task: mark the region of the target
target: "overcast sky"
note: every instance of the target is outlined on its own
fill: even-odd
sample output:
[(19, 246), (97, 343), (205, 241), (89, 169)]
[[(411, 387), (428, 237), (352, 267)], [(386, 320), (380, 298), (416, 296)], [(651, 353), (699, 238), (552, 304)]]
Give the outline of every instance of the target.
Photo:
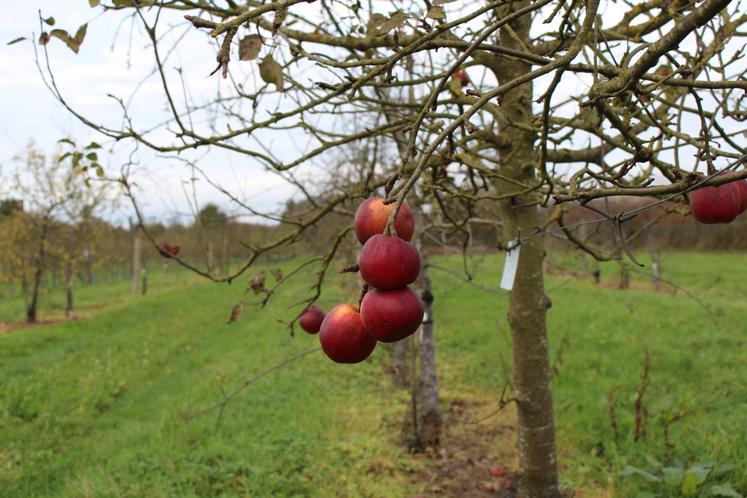
[[(7, 46), (7, 42), (22, 36), (37, 38), (40, 31), (38, 12), (56, 19), (55, 27), (74, 32), (82, 23), (89, 22), (86, 39), (77, 55), (55, 38), (48, 45), (53, 72), (63, 96), (74, 109), (95, 121), (117, 128), (121, 126), (122, 114), (118, 104), (107, 93), (129, 100), (134, 88), (138, 89), (130, 105), (136, 129), (148, 128), (162, 122), (166, 116), (163, 91), (159, 79), (152, 75), (153, 55), (138, 23), (122, 22), (124, 15), (90, 8), (87, 0), (28, 0), (15, 2), (0, 17), (0, 123), (0, 175), (6, 174), (14, 167), (11, 158), (22, 150), (31, 138), (44, 151), (52, 153), (59, 138), (71, 137), (83, 145), (94, 139), (109, 148), (115, 146), (81, 123), (58, 103), (46, 87), (34, 62), (34, 46), (27, 41)], [(143, 208), (150, 219), (168, 220), (177, 215), (188, 222), (189, 206), (185, 190), (193, 173), (183, 163), (172, 158), (159, 157), (141, 147), (135, 156), (139, 161), (134, 179), (137, 183)], [(228, 90), (227, 82), (216, 76), (207, 77), (214, 66), (215, 48), (204, 32), (197, 32), (185, 23), (179, 12), (166, 12), (160, 25), (161, 33), (173, 25), (172, 38), (188, 31), (176, 52), (161, 55), (168, 58), (164, 66), (172, 87), (178, 87), (178, 67), (189, 85), (188, 94), (192, 102), (202, 102), (223, 89)], [(278, 208), (294, 192), (280, 177), (267, 171), (253, 159), (217, 150), (200, 160), (200, 166), (208, 172), (211, 178), (254, 207), (264, 211)], [(259, 141), (285, 160), (306, 149), (305, 138), (281, 132), (268, 137), (256, 132), (249, 140)], [(198, 203), (214, 202), (235, 213), (223, 195), (201, 180), (196, 183)], [(114, 175), (132, 150), (133, 143), (117, 144), (106, 165), (107, 171)], [(571, 94), (583, 93), (587, 84), (575, 75), (568, 75), (553, 100), (560, 100)], [(256, 64), (232, 62), (232, 73), (252, 79), (258, 77)], [(602, 14), (608, 24), (620, 15), (620, 6), (606, 1)], [(129, 206), (125, 204), (117, 211), (108, 217), (123, 223), (130, 214)], [(314, 165), (304, 165), (300, 174), (310, 178), (320, 178)], [(258, 112), (266, 112), (272, 108), (265, 99)], [(297, 9), (315, 9), (314, 4), (299, 4)], [(293, 73), (296, 79), (312, 76)], [(4, 193), (0, 176), (0, 197)], [(538, 81), (538, 87), (550, 77)], [(699, 123), (691, 119), (693, 127)]]
[[(48, 46), (52, 65), (58, 85), (71, 106), (86, 116), (118, 127), (122, 114), (108, 92), (126, 99), (152, 69), (152, 55), (141, 37), (130, 47), (129, 36), (132, 26), (129, 22), (119, 26), (123, 16), (111, 13), (101, 16), (101, 9), (90, 9), (87, 0), (32, 0), (14, 3), (0, 18), (1, 61), (0, 74), (0, 175), (14, 168), (11, 158), (22, 150), (32, 138), (42, 150), (52, 153), (59, 138), (72, 137), (80, 144), (94, 140), (106, 145), (106, 140), (81, 123), (58, 103), (46, 87), (34, 62), (34, 47), (28, 42), (5, 45), (20, 36), (38, 37), (40, 31), (38, 13), (55, 18), (55, 26), (73, 33), (83, 22), (90, 22), (86, 38), (77, 56), (58, 40), (52, 39)], [(164, 219), (189, 212), (189, 205), (185, 198), (184, 182), (192, 177), (191, 171), (177, 160), (159, 157), (141, 149), (135, 178), (142, 192), (141, 197), (149, 217)], [(214, 180), (241, 193), (243, 199), (249, 199), (261, 209), (272, 209), (292, 193), (281, 179), (249, 160), (241, 160), (241, 165), (228, 153), (217, 151), (200, 162)], [(190, 91), (199, 99), (200, 94), (213, 95), (223, 81), (216, 77), (208, 78), (214, 59), (214, 49), (203, 36), (186, 37), (183, 47), (169, 59), (169, 69), (176, 75), (175, 67), (183, 67), (190, 82)], [(132, 112), (140, 126), (158, 123), (164, 116), (163, 92), (158, 80), (150, 76), (140, 87), (132, 105)], [(197, 182), (199, 203), (214, 201), (230, 209), (224, 197), (203, 182)], [(107, 171), (115, 173), (133, 146), (117, 146), (107, 165)], [(126, 204), (114, 217), (121, 221), (130, 214)], [(173, 23), (181, 21), (175, 17)]]

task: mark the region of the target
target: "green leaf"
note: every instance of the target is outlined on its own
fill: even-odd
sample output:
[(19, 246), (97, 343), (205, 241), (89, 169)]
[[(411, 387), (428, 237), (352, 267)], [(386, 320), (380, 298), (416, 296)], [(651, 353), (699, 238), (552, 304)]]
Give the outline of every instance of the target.
[(673, 487), (678, 487), (681, 485), (684, 474), (684, 470), (680, 468), (672, 467), (667, 467), (662, 470), (662, 474), (665, 482), (668, 486)]
[(95, 152), (91, 152), (86, 155), (86, 158), (92, 161), (96, 161), (98, 158), (96, 153)]
[(96, 142), (92, 142), (86, 146), (85, 145), (85, 149), (89, 150), (100, 149), (102, 148), (102, 146)]
[(65, 43), (73, 52), (77, 54), (83, 41), (85, 38), (87, 30), (87, 24), (84, 24), (78, 28), (75, 36), (71, 36), (67, 31), (60, 29), (55, 29), (50, 32), (50, 35), (59, 39)]
[(736, 466), (732, 464), (719, 464), (713, 469), (712, 474), (714, 478), (720, 478), (731, 472), (736, 469)]
[(388, 33), (393, 29), (401, 27), (404, 22), (406, 18), (406, 14), (400, 11), (396, 11), (384, 22), (378, 27), (378, 34), (383, 35)]
[(52, 16), (49, 17), (45, 19), (44, 20), (45, 23), (50, 26), (54, 26), (56, 21), (55, 21), (54, 17), (50, 17)]
[(693, 473), (688, 472), (684, 476), (682, 482), (682, 494), (685, 496), (694, 496), (697, 492), (698, 485), (696, 477)]
[(711, 496), (723, 497), (732, 498), (743, 498), (743, 496), (734, 490), (729, 483), (718, 485), (714, 485), (711, 489)]
[(703, 462), (694, 465), (686, 471), (687, 473), (695, 476), (697, 484), (699, 485), (705, 482), (708, 476), (715, 466), (715, 462)]
[(72, 139), (68, 138), (59, 139), (57, 143), (63, 143), (71, 145), (73, 147), (77, 146), (76, 145), (74, 141)]
[(627, 466), (619, 473), (620, 477), (624, 477), (637, 476), (641, 477), (649, 482), (660, 482), (663, 480), (661, 478), (651, 473), (635, 467)]
[(269, 84), (274, 84), (277, 91), (282, 91), (283, 87), (283, 76), (282, 67), (274, 59), (270, 53), (260, 62), (259, 66), (260, 76), (262, 80)]
[(645, 459), (648, 464), (652, 467), (656, 469), (661, 469), (662, 465), (658, 460), (651, 455), (645, 455)]
[(89, 0), (89, 3), (90, 7), (96, 7), (100, 5), (100, 0)]

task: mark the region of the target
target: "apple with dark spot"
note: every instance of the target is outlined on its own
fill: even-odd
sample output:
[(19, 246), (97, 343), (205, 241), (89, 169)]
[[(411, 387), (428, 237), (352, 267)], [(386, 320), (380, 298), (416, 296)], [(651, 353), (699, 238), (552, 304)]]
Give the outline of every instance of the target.
[(423, 305), (417, 295), (409, 288), (405, 287), (400, 289), (388, 290), (382, 290), (376, 289), (368, 291), (361, 302), (361, 319), (366, 332), (381, 342), (395, 342), (407, 337), (416, 331), (422, 322), (424, 311)]
[(397, 289), (412, 283), (417, 279), (420, 269), (420, 256), (416, 247), (412, 244), (397, 237), (378, 234), (371, 237), (363, 246), (359, 260), (359, 265), (361, 276), (368, 284), (379, 289)]
[[(354, 226), (356, 235), (359, 241), (363, 244), (374, 235), (384, 233), (387, 221), (395, 205), (394, 203), (385, 205), (383, 197), (371, 197), (362, 203), (357, 209), (354, 220)], [(399, 238), (410, 241), (414, 232), (414, 216), (412, 210), (406, 202), (403, 202), (395, 219), (393, 228)]]
[(355, 307), (349, 304), (340, 304), (329, 310), (321, 324), (319, 335), (321, 346), (326, 355), (333, 361), (337, 363), (357, 363), (363, 361), (373, 352), (377, 341), (365, 331), (359, 314)]
[(310, 334), (314, 334), (318, 333), (325, 315), (324, 311), (319, 307), (312, 304), (303, 312), (299, 319), (299, 324), (304, 331)]

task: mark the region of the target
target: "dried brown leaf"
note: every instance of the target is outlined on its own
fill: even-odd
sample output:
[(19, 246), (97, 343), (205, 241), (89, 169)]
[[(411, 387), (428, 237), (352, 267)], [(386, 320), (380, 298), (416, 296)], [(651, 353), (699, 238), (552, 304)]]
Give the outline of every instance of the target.
[(243, 61), (253, 60), (256, 59), (260, 52), (262, 45), (262, 40), (260, 36), (255, 34), (242, 38), (239, 43), (239, 59)]
[(270, 53), (260, 62), (259, 66), (260, 76), (265, 83), (274, 84), (278, 91), (282, 91), (283, 87), (283, 76), (282, 67), (274, 59)]

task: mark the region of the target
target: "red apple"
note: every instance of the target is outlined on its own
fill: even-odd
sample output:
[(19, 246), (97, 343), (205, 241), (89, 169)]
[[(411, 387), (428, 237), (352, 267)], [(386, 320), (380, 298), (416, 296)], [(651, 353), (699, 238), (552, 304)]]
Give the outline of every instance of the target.
[(710, 224), (731, 222), (741, 211), (743, 204), (742, 192), (737, 182), (732, 182), (715, 187), (709, 186), (700, 188), (690, 193), (690, 204), (692, 213), (695, 219), (700, 222)]
[(424, 311), (422, 303), (414, 291), (405, 287), (400, 289), (390, 290), (372, 290), (367, 292), (361, 303), (361, 318), (366, 332), (373, 337), (382, 342), (395, 342), (407, 337), (416, 331), (422, 322)]
[(740, 213), (747, 210), (747, 180), (738, 180), (736, 183), (741, 195), (741, 204)]
[[(371, 197), (362, 203), (356, 211), (354, 223), (356, 236), (362, 245), (371, 237), (376, 234), (380, 234), (384, 233), (386, 227), (386, 223), (391, 213), (394, 208), (395, 204), (384, 205), (384, 199), (381, 197)], [(414, 216), (412, 211), (406, 202), (403, 202), (395, 220), (394, 226), (394, 230), (399, 237), (409, 241), (412, 237), (414, 230)]]
[(412, 244), (397, 237), (378, 234), (370, 238), (364, 245), (361, 252), (359, 262), (360, 272), (363, 279), (372, 286), (381, 289), (398, 289), (414, 282), (418, 278), (420, 267), (420, 256), (416, 247)]
[(318, 333), (323, 320), (325, 316), (324, 310), (313, 304), (307, 308), (299, 318), (299, 324), (303, 330), (310, 334), (314, 334)]
[(174, 246), (166, 242), (161, 242), (158, 247), (160, 251), (162, 256), (166, 257), (175, 256), (180, 252), (180, 246)]
[(359, 314), (355, 307), (349, 304), (341, 304), (336, 306), (329, 311), (322, 322), (319, 335), (321, 346), (327, 356), (336, 363), (357, 363), (366, 359), (375, 348), (376, 340), (365, 331)]
[(464, 87), (470, 84), (470, 82), (469, 78), (465, 72), (461, 70), (459, 70), (452, 73), (452, 77), (459, 80), (462, 86), (463, 87)]

